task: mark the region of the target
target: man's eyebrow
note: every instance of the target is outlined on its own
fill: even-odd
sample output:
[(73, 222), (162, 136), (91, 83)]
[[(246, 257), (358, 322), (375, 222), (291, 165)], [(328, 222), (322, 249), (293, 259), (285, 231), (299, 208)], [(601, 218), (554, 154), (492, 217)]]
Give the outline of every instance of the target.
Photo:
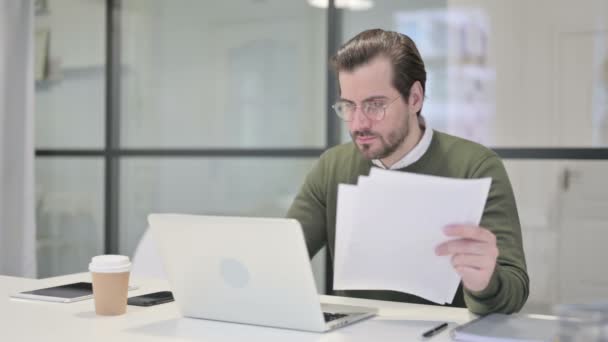
[[(366, 98), (361, 102), (364, 102), (376, 100), (381, 100), (390, 99), (386, 96), (382, 95), (375, 95)], [(353, 104), (355, 104), (355, 102), (351, 100), (344, 98), (340, 97), (339, 100), (339, 101), (346, 102)]]
[(344, 98), (340, 97), (338, 100), (341, 102), (346, 102), (351, 104), (355, 104), (355, 102), (351, 100)]
[(387, 96), (379, 95), (375, 95), (373, 96), (372, 96), (365, 98), (362, 102), (377, 100), (384, 100), (389, 98)]

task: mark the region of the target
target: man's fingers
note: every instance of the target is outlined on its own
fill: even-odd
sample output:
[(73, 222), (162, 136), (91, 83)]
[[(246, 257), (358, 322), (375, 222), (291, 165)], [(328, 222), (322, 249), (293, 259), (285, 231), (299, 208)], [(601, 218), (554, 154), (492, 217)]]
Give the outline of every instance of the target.
[(494, 234), (486, 228), (474, 226), (460, 225), (452, 225), (444, 228), (444, 233), (448, 236), (453, 237), (457, 237), (474, 240), (488, 242), (494, 244), (496, 243), (496, 238)]
[(486, 288), (488, 284), (488, 278), (485, 270), (480, 270), (473, 268), (464, 266), (460, 266), (455, 268), (456, 272), (461, 276), (464, 286), (468, 289), (474, 291), (480, 291)]
[(493, 256), (496, 248), (489, 244), (484, 242), (480, 242), (476, 240), (464, 239), (458, 239), (445, 242), (440, 245), (436, 248), (436, 253), (439, 255), (463, 254), (484, 255), (488, 255)]
[(472, 268), (477, 270), (481, 270), (491, 268), (495, 264), (495, 260), (491, 258), (477, 255), (463, 254), (454, 254), (451, 259), (452, 264), (456, 269), (464, 267)]
[(476, 268), (465, 266), (457, 266), (459, 267), (455, 267), (456, 272), (464, 279), (472, 278), (476, 278), (480, 276), (482, 274), (482, 270)]

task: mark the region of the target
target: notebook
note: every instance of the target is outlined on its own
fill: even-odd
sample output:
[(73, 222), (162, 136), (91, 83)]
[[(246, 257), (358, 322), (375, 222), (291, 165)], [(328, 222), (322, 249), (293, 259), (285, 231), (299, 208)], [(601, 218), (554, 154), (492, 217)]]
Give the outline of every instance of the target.
[(466, 324), (459, 326), (452, 330), (452, 338), (457, 341), (469, 341), (473, 342), (477, 341), (492, 342), (535, 342), (554, 341), (559, 329), (559, 321), (557, 316), (524, 314), (507, 315), (505, 314), (491, 314), (489, 315), (480, 317)]

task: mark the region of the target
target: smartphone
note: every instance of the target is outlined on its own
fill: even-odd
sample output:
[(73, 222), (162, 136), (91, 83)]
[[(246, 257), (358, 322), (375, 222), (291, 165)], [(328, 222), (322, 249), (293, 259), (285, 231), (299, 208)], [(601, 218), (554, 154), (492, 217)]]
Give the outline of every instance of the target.
[[(13, 298), (36, 300), (67, 303), (79, 301), (93, 298), (92, 284), (89, 282), (77, 282), (68, 284), (21, 292), (9, 295)], [(129, 290), (133, 290), (138, 287), (133, 286), (129, 286)]]
[(128, 305), (139, 306), (151, 306), (170, 302), (175, 301), (171, 291), (159, 291), (161, 292), (156, 292), (128, 298)]

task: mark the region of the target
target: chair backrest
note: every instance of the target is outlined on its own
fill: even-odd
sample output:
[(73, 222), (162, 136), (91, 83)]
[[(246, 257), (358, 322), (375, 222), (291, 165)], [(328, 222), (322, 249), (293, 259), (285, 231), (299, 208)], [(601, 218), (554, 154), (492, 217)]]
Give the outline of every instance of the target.
[(133, 264), (131, 273), (133, 276), (153, 278), (167, 279), (158, 247), (156, 242), (152, 237), (148, 227), (142, 236), (133, 256)]

